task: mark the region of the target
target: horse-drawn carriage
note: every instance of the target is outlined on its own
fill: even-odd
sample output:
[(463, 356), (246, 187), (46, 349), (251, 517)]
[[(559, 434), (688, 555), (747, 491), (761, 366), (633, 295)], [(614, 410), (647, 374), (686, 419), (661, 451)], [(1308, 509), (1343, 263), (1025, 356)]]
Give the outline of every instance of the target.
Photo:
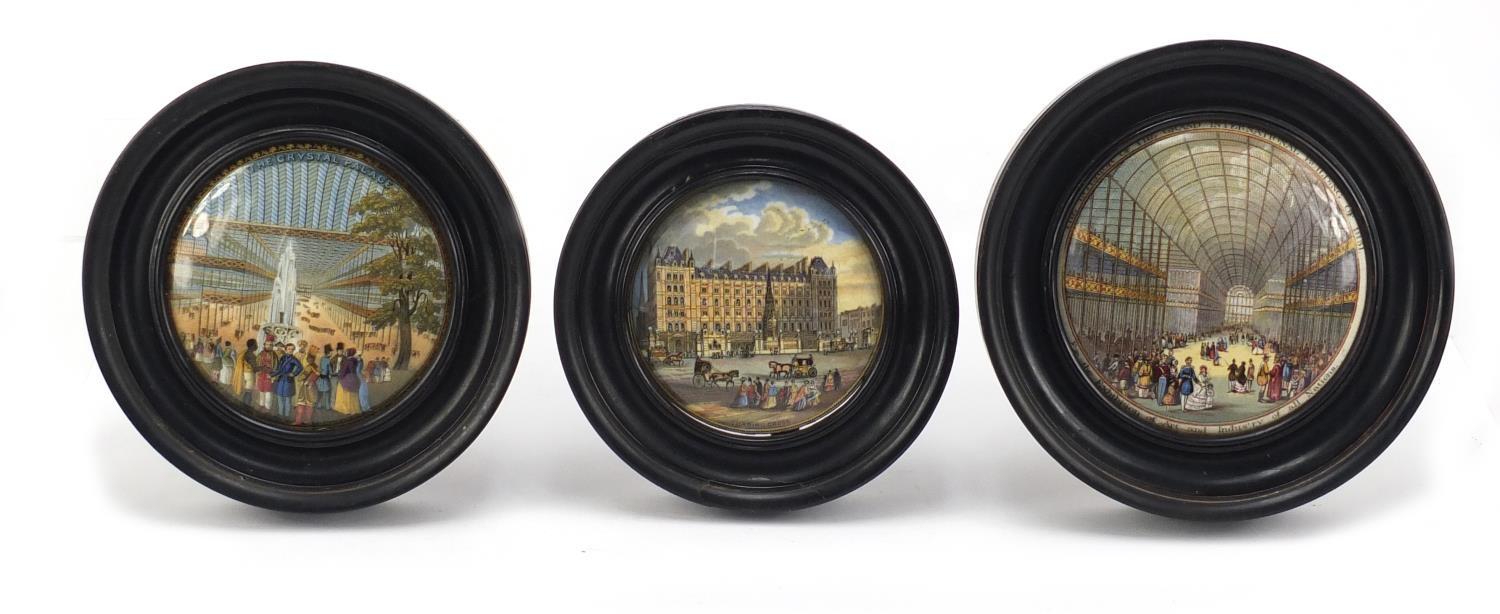
[(722, 384), (726, 387), (733, 385), (734, 381), (739, 378), (740, 372), (736, 370), (722, 371), (715, 371), (711, 362), (696, 357), (693, 369), (693, 383), (697, 386), (716, 386)]
[(793, 354), (791, 363), (783, 363), (769, 360), (770, 378), (808, 378), (817, 376), (817, 371), (813, 355), (810, 353), (805, 355)]
[(663, 348), (653, 348), (650, 352), (650, 357), (651, 362), (658, 363), (667, 366), (680, 366), (683, 362), (684, 354), (681, 352), (669, 353)]

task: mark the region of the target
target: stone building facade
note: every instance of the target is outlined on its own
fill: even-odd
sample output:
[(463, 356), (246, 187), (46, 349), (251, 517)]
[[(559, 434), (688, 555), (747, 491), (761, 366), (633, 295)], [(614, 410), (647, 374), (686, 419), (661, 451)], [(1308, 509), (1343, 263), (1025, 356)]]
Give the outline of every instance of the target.
[(715, 356), (794, 353), (822, 349), (839, 336), (837, 269), (820, 257), (804, 258), (790, 264), (748, 263), (735, 267), (731, 262), (698, 264), (692, 252), (671, 245), (654, 255), (647, 276), (647, 331), (651, 348), (667, 352)]

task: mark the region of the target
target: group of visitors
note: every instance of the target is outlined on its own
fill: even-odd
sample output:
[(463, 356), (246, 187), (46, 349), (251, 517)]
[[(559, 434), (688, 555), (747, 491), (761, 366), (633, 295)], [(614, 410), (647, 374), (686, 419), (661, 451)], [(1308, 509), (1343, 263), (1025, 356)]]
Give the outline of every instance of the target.
[[(1130, 351), (1102, 355), (1095, 352), (1093, 362), (1111, 385), (1134, 399), (1151, 400), (1161, 407), (1181, 406), (1189, 412), (1213, 407), (1214, 388), (1208, 366), (1220, 367), (1231, 345), (1243, 344), (1251, 348), (1252, 357), (1243, 361), (1231, 358), (1225, 374), (1229, 392), (1235, 394), (1257, 394), (1257, 400), (1263, 403), (1277, 403), (1290, 399), (1316, 381), (1331, 362), (1331, 353), (1323, 346), (1285, 347), (1273, 339), (1245, 331), (1222, 332), (1199, 341), (1198, 359), (1204, 363), (1194, 369), (1193, 357), (1185, 358), (1182, 366), (1170, 350), (1174, 347), (1185, 347), (1187, 340), (1174, 335), (1147, 337)], [(1117, 338), (1105, 336), (1111, 345)], [(1125, 342), (1130, 337), (1122, 336), (1118, 339)]]
[(1262, 387), (1257, 400), (1264, 403), (1274, 403), (1291, 398), (1314, 383), (1319, 378), (1330, 363), (1332, 358), (1331, 354), (1326, 348), (1300, 347), (1285, 353), (1275, 355), (1264, 363), (1256, 376), (1256, 382)]
[(1204, 360), (1211, 361), (1214, 366), (1220, 366), (1220, 353), (1228, 350), (1229, 341), (1224, 337), (1221, 336), (1216, 340), (1200, 343), (1199, 357)]
[(237, 349), (230, 341), (189, 335), (184, 348), (227, 388), (233, 397), (246, 405), (270, 412), (294, 425), (312, 424), (315, 411), (330, 411), (352, 416), (370, 410), (369, 383), (391, 381), (391, 371), (388, 360), (382, 356), (369, 361), (356, 349), (341, 342), (324, 345), (321, 349), (304, 341), (279, 343), (272, 339), (262, 346), (254, 337), (245, 341), (243, 348)]
[(1135, 333), (1128, 328), (1124, 331), (1114, 331), (1086, 329), (1079, 332), (1078, 337), (1084, 347), (1090, 350), (1095, 363), (1099, 364), (1107, 357), (1114, 354), (1124, 355), (1168, 353), (1172, 350), (1187, 347), (1191, 336), (1182, 333), (1172, 332), (1144, 335)]
[(795, 411), (801, 411), (818, 406), (822, 394), (835, 392), (843, 388), (843, 377), (837, 368), (824, 374), (820, 384), (813, 379), (805, 379), (800, 382), (758, 378), (741, 378), (730, 406), (737, 408), (756, 408), (768, 410), (781, 409)]
[(1104, 372), (1110, 375), (1113, 383), (1121, 392), (1138, 399), (1155, 401), (1156, 405), (1166, 407), (1183, 406), (1185, 410), (1195, 411), (1211, 408), (1213, 404), (1214, 387), (1210, 379), (1207, 365), (1194, 369), (1192, 357), (1186, 358), (1179, 367), (1178, 359), (1169, 352), (1150, 353), (1138, 352), (1129, 356), (1112, 355), (1103, 368)]
[[(1230, 384), (1230, 392), (1237, 394), (1248, 394), (1256, 388), (1257, 378), (1251, 374), (1255, 372), (1255, 363), (1253, 357), (1240, 364), (1232, 359), (1228, 367), (1227, 378)], [(1260, 367), (1265, 371), (1265, 363)]]

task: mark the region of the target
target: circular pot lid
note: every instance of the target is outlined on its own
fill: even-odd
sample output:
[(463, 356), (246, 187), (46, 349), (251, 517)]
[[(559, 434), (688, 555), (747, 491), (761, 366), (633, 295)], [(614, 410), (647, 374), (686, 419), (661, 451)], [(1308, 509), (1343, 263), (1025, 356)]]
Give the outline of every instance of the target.
[(317, 63), (278, 63), (247, 68), (212, 79), (169, 104), (129, 143), (100, 192), (85, 247), (85, 307), (95, 351), (111, 389), (138, 430), (168, 459), (198, 481), (238, 500), (279, 510), (326, 511), (369, 505), (400, 494), (436, 473), (473, 440), (495, 409), (515, 366), (527, 316), (528, 272), (522, 233), (502, 181), (476, 144), (440, 109), (401, 85), (357, 69)]
[(1238, 518), (1276, 513), (1315, 498), (1353, 476), (1385, 448), (1414, 412), (1438, 364), (1447, 331), (1452, 296), (1451, 247), (1439, 197), (1415, 150), (1391, 119), (1364, 93), (1325, 66), (1282, 50), (1250, 43), (1206, 41), (1155, 49), (1104, 68), (1063, 95), (1026, 133), (996, 183), (982, 229), (978, 267), (981, 319), (994, 366), (1016, 410), (1044, 447), (1081, 479), (1125, 503), (1160, 514), (1194, 518)]
[(558, 346), (575, 395), (598, 432), (620, 456), (657, 485), (696, 502), (731, 508), (782, 509), (810, 506), (847, 493), (877, 475), (915, 439), (937, 400), (949, 369), (958, 321), (951, 264), (938, 228), (919, 194), (889, 160), (856, 136), (822, 119), (778, 107), (732, 107), (706, 111), (676, 121), (651, 135), (623, 156), (596, 185), (575, 220), (560, 261), (555, 303)]

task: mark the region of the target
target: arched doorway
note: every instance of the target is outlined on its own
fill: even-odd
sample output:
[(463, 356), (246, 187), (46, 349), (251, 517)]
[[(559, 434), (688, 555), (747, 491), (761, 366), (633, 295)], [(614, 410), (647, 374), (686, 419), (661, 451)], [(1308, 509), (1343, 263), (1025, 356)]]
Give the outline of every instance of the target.
[(1230, 325), (1238, 325), (1247, 324), (1252, 321), (1254, 313), (1254, 294), (1246, 285), (1235, 285), (1228, 290), (1225, 302), (1225, 324)]

